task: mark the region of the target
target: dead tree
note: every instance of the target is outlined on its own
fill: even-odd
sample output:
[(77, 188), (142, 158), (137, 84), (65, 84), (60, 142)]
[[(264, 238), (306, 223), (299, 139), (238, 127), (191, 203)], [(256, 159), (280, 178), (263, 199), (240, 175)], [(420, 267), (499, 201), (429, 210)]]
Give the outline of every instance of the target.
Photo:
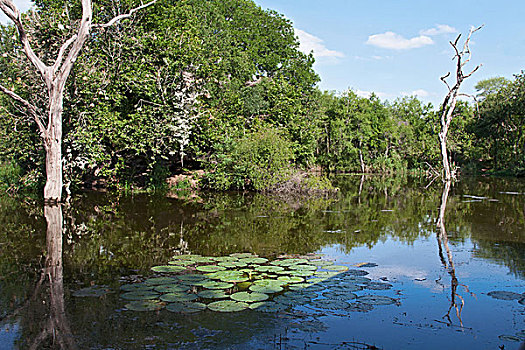
[(471, 53), (469, 45), (472, 34), (482, 28), (482, 26), (476, 28), (472, 27), (461, 51), (458, 48), (458, 43), (462, 34), (459, 34), (455, 41), (450, 43), (455, 52), (455, 56), (453, 58), (456, 62), (456, 83), (451, 87), (446, 79), (452, 74), (449, 72), (444, 76), (440, 78), (447, 87), (448, 91), (441, 108), (441, 130), (439, 134), (444, 175), (444, 180), (449, 181), (453, 178), (455, 178), (455, 170), (451, 172), (447, 148), (447, 136), (451, 122), (453, 118), (458, 96), (464, 95), (458, 92), (463, 81), (469, 77), (481, 67), (481, 65), (476, 66), (471, 72), (465, 75), (463, 71), (464, 66), (471, 61)]
[(81, 0), (82, 6), (82, 16), (77, 33), (73, 35), (63, 43), (58, 52), (54, 63), (50, 65), (44, 63), (33, 50), (23, 23), (21, 13), (12, 0), (0, 0), (0, 8), (13, 23), (17, 29), (20, 42), (24, 53), (45, 83), (47, 92), (48, 103), (44, 110), (34, 105), (11, 90), (1, 85), (0, 90), (17, 102), (22, 105), (35, 122), (43, 142), (46, 155), (46, 182), (44, 190), (44, 200), (50, 202), (57, 202), (61, 200), (63, 183), (62, 150), (62, 120), (64, 91), (66, 83), (75, 62), (89, 37), (92, 29), (110, 27), (121, 20), (131, 17), (134, 12), (154, 4), (157, 0), (153, 0), (132, 10), (128, 13), (119, 15), (104, 24), (98, 24), (92, 23), (92, 0)]

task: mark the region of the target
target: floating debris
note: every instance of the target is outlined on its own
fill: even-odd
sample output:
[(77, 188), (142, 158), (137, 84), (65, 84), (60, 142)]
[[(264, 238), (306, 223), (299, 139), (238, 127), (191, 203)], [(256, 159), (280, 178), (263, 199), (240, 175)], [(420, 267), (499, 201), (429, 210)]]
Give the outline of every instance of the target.
[(515, 300), (519, 300), (525, 297), (521, 294), (513, 292), (503, 291), (492, 291), (488, 293), (487, 294), (487, 295), (493, 298), (501, 300), (508, 300), (506, 301)]

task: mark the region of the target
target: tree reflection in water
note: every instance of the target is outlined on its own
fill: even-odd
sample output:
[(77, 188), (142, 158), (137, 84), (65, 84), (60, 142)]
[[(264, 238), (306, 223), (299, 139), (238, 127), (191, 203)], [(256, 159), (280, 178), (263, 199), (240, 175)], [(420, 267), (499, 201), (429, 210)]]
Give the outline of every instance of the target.
[[(42, 347), (48, 347), (66, 349), (77, 349), (65, 310), (62, 253), (63, 222), (62, 205), (46, 205), (43, 212), (47, 222), (47, 253), (44, 267), (42, 270), (40, 278), (36, 285), (33, 297), (28, 305), (28, 317), (28, 321), (33, 320), (31, 328), (39, 327), (40, 331), (33, 339), (32, 343), (28, 345), (28, 349), (36, 349)], [(46, 308), (46, 312), (42, 313), (42, 307)], [(40, 315), (46, 315), (43, 319)]]
[[(451, 181), (447, 181), (444, 183), (437, 225), (440, 231), (437, 233), (438, 249), (438, 254), (443, 265), (448, 271), (451, 278), (450, 306), (447, 312), (442, 318), (447, 320), (447, 324), (453, 325), (450, 315), (453, 308), (462, 328), (463, 324), (461, 314), (465, 302), (464, 298), (457, 292), (458, 285), (464, 287), (466, 292), (470, 293), (468, 286), (459, 283), (456, 274), (452, 253), (449, 244), (445, 223), (447, 202), (451, 186)], [(443, 252), (443, 247), (445, 251), (447, 258), (445, 259)]]

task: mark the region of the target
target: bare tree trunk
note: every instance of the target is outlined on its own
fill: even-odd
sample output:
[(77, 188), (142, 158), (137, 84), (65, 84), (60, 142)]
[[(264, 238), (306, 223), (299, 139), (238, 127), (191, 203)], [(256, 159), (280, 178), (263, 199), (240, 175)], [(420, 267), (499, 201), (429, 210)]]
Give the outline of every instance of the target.
[[(476, 66), (469, 74), (464, 75), (463, 68), (471, 59), (471, 54), (469, 46), (471, 35), (482, 27), (475, 28), (471, 28), (468, 36), (461, 51), (458, 48), (458, 42), (462, 34), (459, 34), (455, 41), (450, 43), (455, 52), (454, 58), (456, 61), (456, 82), (452, 87), (447, 83), (446, 79), (450, 76), (450, 72), (440, 78), (447, 87), (449, 89), (442, 105), (441, 114), (441, 131), (439, 132), (439, 136), (444, 176), (444, 181), (449, 181), (453, 178), (455, 178), (455, 171), (451, 172), (447, 148), (447, 136), (453, 116), (459, 94), (459, 89), (463, 81), (479, 69), (481, 65)], [(463, 62), (464, 55), (468, 55), (467, 59)]]
[(62, 141), (62, 120), (64, 89), (74, 64), (90, 34), (92, 28), (105, 28), (113, 25), (123, 19), (131, 17), (134, 12), (154, 4), (158, 0), (153, 0), (132, 10), (127, 14), (118, 15), (105, 24), (92, 24), (92, 0), (81, 0), (82, 6), (82, 16), (77, 33), (64, 42), (59, 50), (55, 62), (51, 65), (46, 65), (34, 52), (23, 24), (21, 14), (12, 0), (0, 0), (0, 8), (14, 24), (18, 32), (23, 51), (26, 56), (41, 76), (46, 85), (49, 98), (46, 124), (40, 109), (33, 105), (10, 89), (0, 85), (0, 90), (19, 103), (23, 105), (33, 118), (41, 135), (46, 153), (46, 184), (44, 190), (44, 200), (48, 202), (60, 202), (62, 197), (63, 177), (61, 145)]

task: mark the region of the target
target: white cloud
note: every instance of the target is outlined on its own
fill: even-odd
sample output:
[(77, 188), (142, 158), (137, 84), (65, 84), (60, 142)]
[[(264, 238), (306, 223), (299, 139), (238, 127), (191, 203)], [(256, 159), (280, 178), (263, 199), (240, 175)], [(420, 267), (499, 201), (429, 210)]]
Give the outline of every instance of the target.
[(400, 35), (389, 31), (384, 33), (372, 35), (368, 37), (366, 44), (382, 48), (397, 50), (403, 50), (417, 48), (427, 45), (431, 45), (435, 43), (433, 41), (430, 37), (423, 35), (409, 39), (407, 39)]
[(434, 36), (442, 34), (450, 34), (455, 33), (458, 31), (453, 27), (447, 25), (438, 24), (436, 27), (420, 31), (420, 35)]
[(372, 94), (373, 93), (374, 94), (381, 99), (384, 99), (390, 96), (389, 94), (382, 92), (375, 92), (356, 89), (357, 90), (353, 90), (357, 96), (364, 98), (369, 98)]
[(338, 58), (346, 57), (342, 52), (333, 50), (329, 50), (324, 44), (323, 40), (317, 37), (302, 30), (295, 28), (295, 33), (299, 40), (300, 45), (299, 50), (304, 53), (308, 54), (312, 51), (315, 58), (317, 59), (321, 57)]
[(411, 92), (401, 92), (401, 95), (404, 96), (412, 96), (425, 97), (429, 97), (431, 94), (427, 91), (422, 89), (418, 89)]

